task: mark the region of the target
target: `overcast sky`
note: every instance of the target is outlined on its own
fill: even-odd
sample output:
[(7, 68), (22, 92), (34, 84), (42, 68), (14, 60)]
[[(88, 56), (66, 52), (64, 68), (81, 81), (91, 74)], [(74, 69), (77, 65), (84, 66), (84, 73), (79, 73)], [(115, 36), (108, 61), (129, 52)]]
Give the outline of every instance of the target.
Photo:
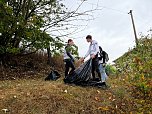
[[(92, 14), (95, 19), (85, 23), (88, 23), (86, 29), (81, 32), (79, 32), (76, 34), (70, 36), (69, 38), (76, 38), (74, 40), (75, 44), (79, 47), (79, 52), (80, 56), (84, 56), (88, 49), (89, 44), (87, 43), (85, 38), (88, 34), (92, 35), (93, 39), (97, 41), (98, 41), (99, 45), (102, 46), (103, 50), (107, 51), (109, 55), (110, 59), (110, 62), (114, 60), (122, 55), (126, 52), (127, 52), (129, 48), (133, 48), (135, 44), (134, 35), (133, 29), (131, 21), (131, 18), (129, 14), (126, 14), (131, 10), (133, 10), (133, 15), (137, 33), (137, 37), (140, 32), (147, 34), (149, 33), (147, 31), (151, 28), (152, 28), (152, 0), (86, 0), (83, 4), (79, 10), (79, 11), (83, 11), (93, 9), (97, 7), (97, 2), (98, 4), (98, 8), (101, 9), (94, 12)], [(70, 10), (74, 9), (81, 3), (80, 0), (65, 0), (65, 4)]]

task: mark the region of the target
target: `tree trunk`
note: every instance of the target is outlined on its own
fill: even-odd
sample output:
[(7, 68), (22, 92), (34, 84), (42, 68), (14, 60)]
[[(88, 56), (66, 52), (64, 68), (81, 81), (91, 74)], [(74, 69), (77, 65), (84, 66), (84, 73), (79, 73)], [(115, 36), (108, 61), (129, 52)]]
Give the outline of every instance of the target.
[(50, 49), (50, 45), (47, 49), (48, 59), (47, 64), (48, 62), (48, 65), (52, 66), (51, 63), (51, 56)]

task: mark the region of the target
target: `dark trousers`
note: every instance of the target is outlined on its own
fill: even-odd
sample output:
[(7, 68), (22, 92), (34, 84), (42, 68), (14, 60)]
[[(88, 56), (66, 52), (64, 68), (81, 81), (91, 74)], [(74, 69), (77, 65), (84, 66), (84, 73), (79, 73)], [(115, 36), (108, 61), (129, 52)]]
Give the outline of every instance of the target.
[[(64, 60), (65, 64), (65, 78), (71, 73), (75, 70), (75, 68), (74, 64), (71, 60), (67, 59), (68, 60)], [(70, 67), (71, 69), (69, 73), (69, 71)]]
[(99, 68), (99, 60), (97, 56), (96, 57), (92, 59), (92, 76), (94, 80), (95, 78), (95, 70), (97, 72), (98, 76), (100, 79), (101, 81), (101, 76)]

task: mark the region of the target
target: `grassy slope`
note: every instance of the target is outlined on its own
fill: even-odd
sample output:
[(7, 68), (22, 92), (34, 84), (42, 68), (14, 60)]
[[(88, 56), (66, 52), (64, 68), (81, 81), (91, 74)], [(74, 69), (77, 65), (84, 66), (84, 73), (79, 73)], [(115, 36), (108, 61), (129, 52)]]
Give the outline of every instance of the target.
[[(8, 114), (112, 114), (110, 113), (117, 114), (123, 113), (126, 114), (151, 114), (152, 110), (152, 105), (150, 97), (146, 100), (144, 96), (140, 96), (140, 91), (134, 91), (134, 85), (137, 86), (137, 82), (141, 83), (143, 82), (146, 84), (138, 87), (140, 87), (140, 90), (142, 86), (145, 92), (145, 87), (151, 87), (151, 60), (151, 39), (150, 42), (147, 42), (148, 47), (146, 46), (136, 50), (136, 49), (127, 53), (116, 61), (120, 64), (119, 65), (123, 72), (117, 76), (109, 77), (108, 83), (110, 86), (110, 88), (106, 89), (91, 87), (83, 87), (72, 85), (68, 85), (64, 84), (62, 78), (56, 81), (47, 81), (49, 82), (44, 81), (44, 78), (39, 78), (45, 75), (43, 74), (37, 74), (38, 78), (30, 79), (32, 78), (26, 79), (20, 79), (16, 78), (16, 80), (6, 80), (0, 81), (0, 114), (4, 114), (4, 109), (8, 109)], [(135, 75), (138, 79), (133, 81), (133, 80), (129, 78), (134, 78)]]
[(122, 56), (116, 60), (117, 67), (120, 68), (121, 72), (121, 76), (123, 73), (125, 76), (126, 74), (129, 79), (130, 83), (136, 87), (143, 95), (143, 97), (147, 97), (146, 94), (151, 97), (152, 97), (152, 64), (152, 38), (141, 38), (143, 39), (139, 39), (139, 45), (135, 48), (129, 51)]
[[(67, 85), (63, 83), (62, 79), (60, 79), (56, 81), (50, 81), (46, 82), (41, 78), (37, 79), (33, 79), (5, 81), (1, 81), (0, 84), (0, 114), (2, 114), (5, 112), (1, 109), (8, 109), (7, 113), (12, 114), (99, 114), (104, 113), (108, 114), (115, 113), (133, 113), (140, 112), (139, 108), (143, 108), (142, 107), (141, 105), (136, 103), (136, 99), (133, 98), (129, 89), (129, 84), (125, 83), (125, 79), (119, 78), (117, 78), (109, 79), (110, 88), (105, 90), (100, 88), (90, 87), (83, 87), (72, 85)], [(145, 112), (147, 112), (148, 113), (149, 112), (145, 110)]]
[(140, 39), (139, 40), (139, 45), (135, 48), (129, 51), (115, 61), (118, 68), (120, 68), (120, 72), (121, 72), (119, 75), (125, 76), (126, 79), (131, 86), (132, 84), (134, 98), (138, 99), (135, 101), (141, 105), (142, 105), (142, 108), (137, 109), (140, 110), (151, 110), (152, 113), (152, 110), (152, 73), (152, 39), (151, 37), (147, 38), (148, 37), (144, 37)]

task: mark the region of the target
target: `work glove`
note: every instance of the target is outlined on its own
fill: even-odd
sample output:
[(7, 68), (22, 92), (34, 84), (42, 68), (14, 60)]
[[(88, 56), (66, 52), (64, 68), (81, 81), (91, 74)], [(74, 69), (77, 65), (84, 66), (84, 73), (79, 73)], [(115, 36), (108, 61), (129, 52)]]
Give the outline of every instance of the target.
[(106, 63), (103, 63), (102, 66), (105, 67), (106, 65)]

